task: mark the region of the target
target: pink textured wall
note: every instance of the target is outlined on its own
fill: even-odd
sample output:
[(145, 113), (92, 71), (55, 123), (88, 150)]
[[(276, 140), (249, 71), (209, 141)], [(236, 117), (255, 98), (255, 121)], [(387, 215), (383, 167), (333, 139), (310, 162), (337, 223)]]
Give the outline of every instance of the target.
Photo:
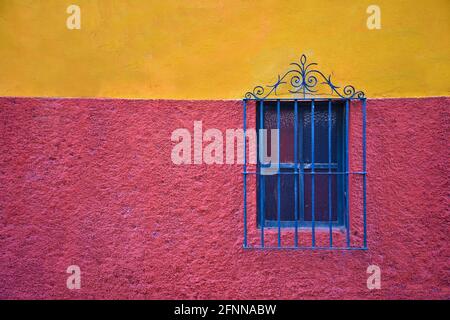
[[(193, 128), (193, 120), (203, 120), (203, 128), (238, 128), (242, 126), (241, 101), (196, 101), (0, 98), (0, 298), (205, 298), (261, 298), (292, 299), (315, 298), (450, 298), (450, 286), (448, 238), (450, 223), (448, 202), (449, 98), (368, 100), (367, 150), (368, 154), (368, 251), (243, 251), (242, 246), (242, 165), (208, 165), (176, 166), (171, 163), (171, 132), (179, 127)], [(369, 291), (366, 286), (366, 267), (371, 264), (380, 265), (382, 273), (382, 289)], [(67, 266), (79, 264), (82, 274), (81, 290), (66, 289)]]

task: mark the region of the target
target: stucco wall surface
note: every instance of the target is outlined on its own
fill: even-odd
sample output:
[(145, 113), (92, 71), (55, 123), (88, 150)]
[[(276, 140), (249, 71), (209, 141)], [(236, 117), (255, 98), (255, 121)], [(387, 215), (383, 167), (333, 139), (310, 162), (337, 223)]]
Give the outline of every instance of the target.
[[(223, 130), (242, 127), (241, 101), (205, 101), (0, 98), (0, 298), (145, 298), (149, 299), (180, 298), (226, 299), (381, 298), (450, 298), (449, 252), (448, 247), (450, 219), (448, 201), (448, 181), (450, 98), (440, 98), (367, 100), (368, 212), (368, 251), (255, 251), (242, 249), (243, 232), (242, 213), (242, 165), (174, 165), (171, 160), (173, 143), (170, 139), (173, 129), (185, 127), (192, 131), (194, 121), (202, 119), (204, 129), (215, 128)], [(382, 289), (369, 291), (366, 286), (366, 267), (372, 263), (380, 266), (382, 273)], [(70, 264), (81, 267), (81, 290), (66, 289), (67, 268)]]

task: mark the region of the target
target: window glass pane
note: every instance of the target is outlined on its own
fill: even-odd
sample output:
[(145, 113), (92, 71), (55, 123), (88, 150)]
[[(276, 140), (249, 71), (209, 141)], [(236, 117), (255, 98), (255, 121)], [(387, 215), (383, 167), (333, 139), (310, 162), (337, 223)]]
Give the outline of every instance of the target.
[[(322, 174), (315, 174), (315, 190), (314, 194), (315, 200), (315, 221), (329, 221), (328, 192), (328, 175)], [(305, 221), (312, 221), (312, 210), (311, 201), (312, 197), (311, 180), (312, 182), (311, 174), (305, 174), (304, 183), (304, 215)], [(337, 175), (333, 174), (331, 177), (331, 198), (332, 220), (336, 222), (338, 209), (337, 202)], [(327, 172), (327, 170), (314, 170), (317, 172)], [(305, 172), (310, 172), (310, 170), (306, 170)], [(334, 172), (337, 170), (331, 170)]]
[[(281, 192), (281, 221), (295, 221), (295, 203), (294, 184), (295, 174), (281, 174), (280, 182)], [(315, 174), (315, 221), (329, 221), (328, 196), (328, 175), (322, 174)], [(265, 219), (275, 221), (277, 220), (278, 179), (276, 175), (264, 176), (265, 182)], [(311, 175), (309, 169), (304, 176), (304, 221), (312, 221), (311, 200)], [(330, 178), (331, 184), (331, 199), (332, 221), (337, 221), (338, 214), (337, 197), (337, 177), (334, 173)], [(300, 187), (298, 197), (299, 216), (300, 221)], [(282, 169), (282, 172), (293, 172), (293, 170), (287, 169)], [(317, 172), (326, 172), (326, 170), (317, 170)]]
[[(284, 163), (294, 163), (294, 102), (280, 102), (280, 126), (279, 130), (280, 138), (280, 161)], [(269, 101), (264, 103), (265, 114), (264, 125), (266, 129), (272, 129), (277, 129), (277, 105), (276, 101)], [(268, 130), (267, 133), (268, 136), (267, 141), (268, 155), (271, 156), (271, 132)]]
[[(314, 122), (315, 138), (314, 142), (315, 146), (315, 163), (328, 163), (328, 102), (315, 102)], [(303, 143), (303, 161), (307, 163), (311, 163), (311, 103), (302, 103), (299, 119), (299, 126), (303, 126), (303, 135), (300, 139)], [(332, 162), (337, 163), (337, 137), (338, 135), (337, 124), (341, 120), (343, 109), (342, 105), (334, 102), (333, 101), (331, 119), (331, 132), (332, 138), (331, 142), (332, 152)], [(299, 147), (299, 160), (302, 153)]]
[(276, 103), (272, 102), (264, 102), (264, 129), (267, 129), (267, 145), (265, 146), (267, 149), (267, 154), (268, 156), (272, 156), (271, 144), (271, 129), (277, 129), (277, 112)]
[[(294, 213), (295, 205), (294, 183), (295, 175), (293, 174), (280, 174), (281, 204), (281, 221), (293, 221), (295, 218), (295, 211)], [(270, 176), (265, 176), (266, 205), (265, 212), (266, 212), (265, 219), (268, 220), (277, 220), (277, 210), (278, 188), (278, 175), (272, 175)], [(288, 172), (292, 173), (295, 172), (291, 169), (282, 169), (281, 172)]]

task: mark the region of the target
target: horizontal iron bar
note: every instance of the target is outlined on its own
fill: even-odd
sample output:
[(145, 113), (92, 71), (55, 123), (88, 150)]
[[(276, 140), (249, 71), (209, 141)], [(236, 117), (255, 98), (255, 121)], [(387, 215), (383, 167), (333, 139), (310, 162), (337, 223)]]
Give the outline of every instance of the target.
[[(316, 172), (318, 171), (312, 172), (298, 172), (292, 171), (294, 172), (277, 172), (271, 175), (281, 174), (285, 174), (290, 175), (288, 174), (295, 175), (333, 175), (350, 174), (361, 175), (365, 175), (368, 173), (366, 172)], [(242, 172), (242, 174), (252, 174), (270, 176), (270, 174), (262, 174), (258, 172), (245, 171), (247, 172)]]
[(244, 98), (243, 101), (271, 101), (269, 102), (276, 101), (326, 101), (335, 101), (356, 100), (364, 101), (368, 98), (360, 98), (354, 97), (352, 98), (277, 98), (262, 99), (258, 98)]
[(311, 247), (306, 247), (302, 246), (294, 247), (296, 246), (280, 247), (270, 247), (266, 246), (262, 247), (258, 246), (246, 246), (248, 247), (243, 247), (243, 249), (248, 250), (267, 250), (265, 249), (272, 250), (300, 250), (298, 249), (305, 250), (342, 250), (363, 251), (367, 251), (369, 247), (317, 247), (319, 246)]
[[(337, 168), (337, 163), (316, 163), (318, 162), (314, 163), (314, 168), (317, 169), (328, 169), (331, 165), (331, 168)], [(298, 169), (302, 168), (300, 163), (296, 164), (292, 163), (281, 163), (279, 164), (280, 168), (294, 169), (297, 167)], [(278, 167), (278, 163), (273, 162), (275, 163), (269, 164), (259, 164), (260, 168), (265, 168)], [(303, 162), (303, 168), (308, 170), (312, 168), (312, 164), (310, 163)]]
[[(298, 230), (303, 231), (301, 232), (307, 231), (311, 231), (312, 224), (311, 221), (303, 221), (297, 220), (298, 226)], [(318, 230), (328, 231), (329, 221), (315, 221), (315, 228)], [(295, 220), (285, 220), (281, 221), (283, 229), (287, 230), (291, 230), (295, 228)], [(265, 230), (272, 230), (277, 227), (277, 220), (269, 220), (265, 219)], [(345, 227), (337, 221), (331, 221), (336, 230), (341, 231), (345, 231)]]

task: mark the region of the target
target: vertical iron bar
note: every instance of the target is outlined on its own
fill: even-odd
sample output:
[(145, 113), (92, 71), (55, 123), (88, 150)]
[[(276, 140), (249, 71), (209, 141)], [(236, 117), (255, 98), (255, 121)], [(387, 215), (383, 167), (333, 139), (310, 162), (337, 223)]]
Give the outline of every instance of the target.
[(350, 208), (349, 203), (350, 205), (349, 197), (350, 199), (349, 191), (350, 187), (349, 186), (349, 134), (349, 101), (350, 100), (346, 99), (345, 106), (345, 157), (346, 165), (345, 163), (346, 171), (345, 169), (346, 175), (346, 237), (347, 247), (350, 247)]
[(315, 162), (315, 151), (314, 137), (315, 135), (315, 125), (314, 114), (315, 110), (314, 99), (312, 99), (311, 102), (311, 213), (312, 221), (311, 219), (312, 225), (312, 247), (315, 247)]
[(280, 101), (278, 98), (277, 103), (277, 127), (278, 131), (277, 140), (278, 169), (277, 184), (277, 191), (278, 189), (277, 196), (278, 194), (277, 201), (277, 211), (278, 231), (278, 247), (281, 247), (281, 182), (280, 161), (281, 163), (280, 154), (281, 156), (280, 149), (280, 138), (281, 134), (280, 119)]
[(332, 186), (331, 182), (332, 174), (331, 176), (332, 147), (331, 145), (332, 141), (331, 137), (332, 137), (331, 133), (332, 119), (332, 103), (331, 99), (329, 99), (328, 104), (328, 207), (329, 213), (328, 211), (329, 219), (329, 235), (330, 249), (333, 245), (332, 244), (332, 205), (331, 186)]
[(300, 223), (305, 222), (304, 215), (304, 154), (303, 156), (304, 150), (303, 146), (304, 142), (304, 136), (303, 132), (304, 124), (304, 108), (300, 106), (300, 117), (301, 121), (300, 122), (299, 134), (300, 160), (300, 189), (299, 187), (300, 193)]
[(297, 144), (298, 118), (298, 101), (296, 98), (294, 101), (294, 166), (294, 174), (294, 203), (295, 225), (295, 230), (294, 241), (295, 247), (298, 247), (298, 148)]
[(243, 176), (243, 180), (244, 204), (244, 248), (247, 248), (247, 196), (246, 198), (247, 193), (246, 188), (247, 190), (247, 165), (246, 144), (246, 104), (247, 102), (244, 98), (243, 103), (243, 133), (244, 139), (243, 144), (244, 152), (243, 157), (244, 155), (244, 161), (243, 172), (244, 170)]
[(367, 248), (367, 227), (366, 206), (366, 174), (367, 176), (366, 167), (366, 101), (365, 97), (362, 101), (362, 116), (363, 118), (362, 131), (363, 163), (363, 212), (364, 234), (364, 248)]
[[(260, 217), (261, 239), (261, 247), (264, 247), (264, 229), (265, 219), (264, 196), (265, 192), (264, 177), (261, 173), (261, 169), (262, 161), (264, 157), (260, 157), (260, 155), (265, 155), (266, 150), (265, 152), (264, 148), (266, 147), (260, 138), (260, 142), (259, 148), (261, 148), (259, 155), (258, 153), (260, 167), (259, 170), (259, 175), (260, 189), (259, 187), (260, 195)], [(264, 127), (264, 105), (263, 100), (260, 100), (260, 124), (259, 129), (262, 134)], [(264, 135), (260, 134), (259, 137), (261, 138)]]

